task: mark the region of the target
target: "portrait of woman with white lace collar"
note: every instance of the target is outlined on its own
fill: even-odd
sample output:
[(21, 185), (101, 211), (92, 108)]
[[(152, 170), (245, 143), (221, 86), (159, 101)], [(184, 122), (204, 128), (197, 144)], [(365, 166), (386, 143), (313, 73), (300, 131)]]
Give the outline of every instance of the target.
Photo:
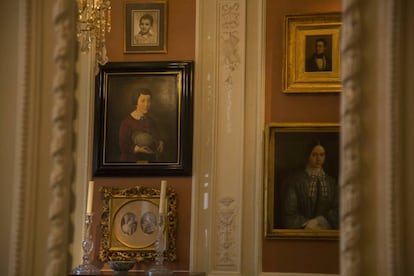
[(290, 175), (286, 182), (286, 192), (284, 201), (283, 216), (283, 220), (284, 228), (293, 229), (307, 229), (311, 230), (332, 229), (338, 229), (338, 224), (339, 220), (338, 215), (338, 187), (336, 179), (326, 173), (324, 169), (324, 165), (327, 159), (328, 155), (323, 144), (319, 141), (312, 141), (308, 148), (306, 155), (306, 164), (303, 169)]

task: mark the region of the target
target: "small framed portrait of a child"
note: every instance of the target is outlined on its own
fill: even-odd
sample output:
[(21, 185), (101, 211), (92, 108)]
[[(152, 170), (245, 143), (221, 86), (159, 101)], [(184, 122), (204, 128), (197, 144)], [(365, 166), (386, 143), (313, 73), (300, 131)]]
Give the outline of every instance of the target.
[(124, 13), (124, 52), (127, 53), (167, 53), (167, 0), (132, 0), (125, 2)]

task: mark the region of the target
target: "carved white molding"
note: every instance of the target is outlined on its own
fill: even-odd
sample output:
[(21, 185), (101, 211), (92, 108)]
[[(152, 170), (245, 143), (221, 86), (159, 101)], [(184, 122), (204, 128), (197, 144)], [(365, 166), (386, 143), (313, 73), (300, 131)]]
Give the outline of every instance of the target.
[[(401, 230), (403, 226), (401, 218), (401, 206), (402, 192), (401, 169), (404, 155), (400, 147), (402, 129), (400, 113), (403, 108), (402, 85), (402, 73), (400, 47), (403, 40), (401, 33), (404, 17), (400, 15), (404, 0), (399, 1), (383, 0), (379, 1), (367, 0), (345, 0), (343, 4), (342, 57), (343, 61), (343, 87), (341, 111), (342, 128), (341, 135), (341, 246), (341, 275), (405, 275), (401, 242)], [(372, 19), (363, 16), (368, 10), (372, 11)], [(368, 29), (372, 36), (365, 36)]]
[(216, 263), (217, 269), (226, 270), (231, 270), (236, 268), (236, 260), (237, 256), (235, 243), (236, 243), (235, 231), (237, 227), (236, 224), (236, 208), (235, 203), (233, 198), (229, 197), (224, 197), (219, 200), (218, 214), (218, 222), (216, 223), (218, 228), (218, 244), (217, 259)]
[[(263, 102), (264, 98), (263, 73), (264, 62), (263, 55), (264, 12), (262, 0), (220, 0), (204, 1), (197, 1), (196, 62), (197, 66), (195, 88), (199, 93), (195, 100), (195, 121), (204, 123), (195, 125), (195, 140), (192, 230), (190, 269), (206, 272), (210, 275), (257, 275), (260, 265), (260, 242), (262, 237), (260, 228), (261, 208), (261, 152), (262, 148), (261, 133), (263, 118)], [(255, 24), (250, 26), (246, 24), (248, 15)], [(249, 45), (250, 52), (246, 54), (246, 45)], [(246, 61), (250, 61), (250, 66), (246, 66)], [(245, 116), (248, 111), (250, 116)]]
[(359, 246), (361, 232), (360, 218), (361, 190), (360, 192), (359, 182), (361, 173), (360, 146), (361, 127), (360, 112), (361, 88), (359, 76), (361, 59), (361, 54), (359, 41), (361, 36), (361, 20), (359, 8), (357, 5), (358, 0), (349, 0), (344, 2), (343, 13), (341, 55), (342, 59), (342, 78), (343, 86), (341, 106), (341, 118), (342, 122), (341, 139), (341, 173), (340, 178), (341, 200), (341, 228), (340, 235), (341, 244), (340, 248), (341, 256), (341, 275), (360, 275), (361, 258), (361, 254)]
[(236, 115), (233, 112), (233, 104), (232, 100), (235, 96), (234, 85), (235, 80), (239, 80), (237, 75), (235, 76), (236, 71), (241, 63), (240, 54), (240, 42), (241, 38), (240, 35), (241, 27), (240, 25), (241, 9), (239, 1), (233, 1), (227, 0), (219, 2), (219, 49), (220, 60), (219, 67), (219, 71), (222, 76), (220, 80), (223, 92), (225, 93), (227, 102), (226, 105), (225, 115), (226, 121), (225, 131), (230, 134), (233, 130), (232, 121), (232, 117)]
[(216, 14), (215, 1), (203, 1), (197, 0), (196, 33), (196, 59), (197, 69), (195, 72), (195, 90), (199, 91), (198, 96), (194, 100), (194, 121), (203, 123), (194, 125), (194, 155), (193, 166), (192, 209), (191, 224), (192, 226), (190, 254), (190, 270), (197, 271), (209, 271), (211, 264), (211, 240), (212, 236), (211, 223), (214, 216), (211, 211), (213, 199), (212, 192), (213, 185), (214, 155), (216, 144), (214, 141), (214, 134), (216, 121), (217, 107), (216, 82), (215, 68), (216, 68)]
[(18, 13), (20, 21), (19, 30), (20, 35), (19, 40), (19, 47), (18, 54), (20, 58), (19, 63), (19, 72), (23, 78), (21, 87), (17, 88), (16, 133), (16, 145), (15, 184), (11, 209), (13, 212), (11, 230), (10, 264), (9, 265), (8, 275), (23, 275), (29, 271), (33, 266), (33, 260), (26, 257), (32, 257), (31, 250), (31, 245), (33, 242), (33, 237), (25, 234), (24, 229), (29, 226), (33, 223), (28, 211), (33, 208), (34, 200), (29, 196), (34, 192), (34, 188), (30, 183), (30, 179), (36, 175), (32, 169), (33, 163), (33, 156), (37, 154), (35, 145), (37, 141), (36, 128), (38, 125), (36, 103), (37, 97), (31, 91), (33, 84), (32, 71), (33, 61), (31, 57), (30, 51), (33, 47), (35, 39), (30, 39), (35, 31), (32, 23), (34, 19), (32, 15), (36, 9), (29, 1), (22, 0), (18, 2), (21, 6)]
[(52, 17), (56, 38), (53, 59), (55, 69), (52, 88), (53, 96), (53, 107), (51, 116), (52, 122), (52, 131), (50, 145), (50, 151), (52, 163), (51, 168), (49, 185), (52, 197), (49, 206), (49, 221), (50, 225), (47, 243), (47, 252), (48, 256), (45, 273), (46, 276), (60, 275), (67, 272), (69, 213), (69, 197), (73, 174), (72, 140), (73, 132), (74, 85), (74, 74), (75, 30), (74, 25), (75, 17), (73, 12), (74, 8), (74, 1), (62, 0), (55, 1)]
[(245, 3), (239, 0), (222, 0), (217, 2), (218, 15), (217, 26), (218, 30), (217, 51), (218, 58), (217, 71), (218, 76), (217, 83), (217, 98), (218, 102), (217, 121), (214, 140), (217, 145), (217, 150), (214, 155), (215, 165), (214, 175), (215, 183), (213, 198), (216, 205), (214, 209), (219, 210), (213, 213), (220, 224), (215, 224), (213, 230), (214, 239), (212, 240), (215, 253), (213, 267), (215, 271), (231, 271), (236, 272), (240, 271), (241, 257), (240, 251), (241, 247), (241, 216), (236, 216), (228, 209), (224, 211), (223, 208), (232, 208), (230, 204), (240, 206), (242, 201), (243, 181), (243, 154), (244, 96), (246, 92), (244, 85), (244, 32), (245, 28), (243, 24), (245, 16), (243, 12)]
[[(400, 168), (404, 165), (405, 148), (401, 148), (401, 138), (404, 132), (404, 126), (402, 122), (403, 116), (400, 110), (404, 110), (404, 87), (402, 84), (404, 81), (404, 70), (400, 64), (404, 64), (405, 56), (401, 54), (402, 46), (405, 42), (403, 30), (406, 29), (404, 20), (408, 20), (403, 16), (405, 5), (405, 0), (385, 0), (382, 4), (381, 14), (387, 23), (385, 31), (387, 43), (384, 43), (378, 55), (384, 55), (385, 64), (382, 73), (386, 80), (384, 84), (386, 122), (384, 128), (387, 132), (387, 138), (384, 146), (386, 149), (385, 157), (386, 179), (384, 186), (381, 190), (387, 201), (381, 205), (385, 206), (384, 245), (385, 256), (386, 260), (385, 265), (380, 267), (384, 271), (384, 275), (406, 275), (405, 268), (406, 264), (403, 261), (405, 242), (402, 237), (401, 229), (405, 228), (402, 219), (402, 207), (403, 191), (402, 172)], [(383, 263), (380, 259), (379, 263)]]

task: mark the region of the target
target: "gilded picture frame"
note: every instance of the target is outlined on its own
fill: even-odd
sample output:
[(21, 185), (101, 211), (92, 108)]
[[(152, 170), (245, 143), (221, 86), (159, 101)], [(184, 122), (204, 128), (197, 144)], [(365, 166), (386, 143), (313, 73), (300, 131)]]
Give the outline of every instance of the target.
[[(154, 260), (156, 254), (155, 249), (155, 244), (158, 233), (156, 223), (159, 208), (160, 196), (160, 189), (137, 186), (132, 188), (101, 187), (100, 191), (103, 195), (103, 211), (100, 224), (101, 232), (101, 238), (99, 256), (100, 261), (105, 262), (113, 260), (133, 260), (141, 262)], [(176, 248), (177, 208), (177, 197), (175, 192), (169, 187), (166, 193), (167, 201), (166, 199), (167, 216), (165, 228), (165, 238), (163, 242), (165, 245), (164, 258), (169, 261), (173, 261), (177, 259)]]
[(167, 53), (168, 6), (168, 0), (129, 0), (124, 2), (124, 53)]
[[(265, 129), (265, 155), (264, 188), (265, 193), (264, 210), (264, 220), (265, 238), (272, 239), (339, 239), (339, 190), (338, 186), (339, 164), (339, 124), (333, 123), (268, 123)], [(310, 192), (301, 187), (308, 187), (310, 178), (309, 171), (310, 166), (308, 162), (316, 142), (323, 147), (324, 158), (321, 163), (324, 179), (324, 185), (322, 190), (327, 192), (322, 197), (319, 189), (316, 196), (308, 198)], [(306, 224), (313, 218), (321, 215), (316, 209), (324, 210), (322, 214), (330, 226), (310, 227)], [(320, 198), (320, 201), (315, 201), (314, 198)]]
[(96, 78), (94, 126), (93, 169), (94, 176), (122, 176), (145, 175), (159, 176), (172, 175), (188, 176), (192, 174), (193, 108), (193, 61), (161, 61), (157, 62), (110, 62), (100, 67), (100, 71)]
[(284, 26), (284, 47), (282, 84), (284, 93), (326, 93), (339, 92), (342, 90), (341, 81), (341, 68), (340, 47), (341, 25), (341, 13), (329, 13), (327, 14), (293, 15), (289, 15), (285, 17)]

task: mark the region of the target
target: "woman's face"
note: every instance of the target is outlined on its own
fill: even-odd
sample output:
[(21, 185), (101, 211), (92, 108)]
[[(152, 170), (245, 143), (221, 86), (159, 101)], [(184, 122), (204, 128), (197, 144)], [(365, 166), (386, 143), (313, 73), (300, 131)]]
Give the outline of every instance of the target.
[(325, 152), (324, 148), (320, 145), (316, 145), (312, 150), (312, 152), (311, 152), (308, 160), (308, 164), (311, 168), (318, 169), (322, 168), (323, 165), (325, 160)]
[(137, 111), (140, 113), (145, 115), (149, 111), (151, 104), (151, 95), (146, 95), (140, 94), (140, 95), (137, 100)]

